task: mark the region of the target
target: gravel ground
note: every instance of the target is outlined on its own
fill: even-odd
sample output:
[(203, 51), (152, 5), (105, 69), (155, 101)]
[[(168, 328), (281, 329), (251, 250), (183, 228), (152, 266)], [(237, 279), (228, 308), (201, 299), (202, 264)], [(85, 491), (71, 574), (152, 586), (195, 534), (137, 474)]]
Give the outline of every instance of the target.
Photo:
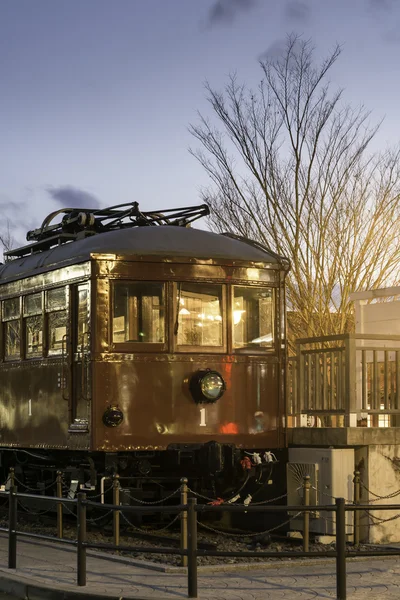
[[(198, 533), (198, 541), (214, 544), (216, 550), (221, 551), (240, 553), (245, 551), (266, 552), (292, 552), (294, 561), (297, 557), (298, 553), (302, 551), (302, 545), (301, 540), (286, 541), (283, 535), (278, 541), (269, 535), (237, 533), (233, 535), (217, 533), (203, 529), (199, 522)], [(260, 563), (274, 561), (291, 560), (291, 558), (268, 557), (247, 557), (241, 556), (229, 557), (198, 556), (198, 565), (212, 565), (246, 563)], [(146, 561), (177, 566), (181, 565), (181, 557), (176, 554), (159, 554), (143, 553), (136, 551), (131, 552), (111, 551), (115, 554), (133, 557)], [(135, 536), (135, 530), (131, 526), (126, 529), (128, 535), (124, 535), (124, 529), (121, 524), (120, 544), (141, 547), (173, 547), (171, 543), (164, 543), (160, 540), (151, 541)], [(25, 522), (22, 516), (18, 521), (18, 530), (56, 537), (55, 526), (48, 526), (40, 522), (40, 517), (34, 522)], [(98, 543), (113, 543), (113, 538), (108, 525), (103, 531), (89, 530), (86, 535), (89, 542)], [(310, 551), (317, 553), (335, 549), (334, 543), (329, 545), (314, 543), (310, 540)], [(69, 539), (77, 539), (76, 525), (65, 523), (64, 528), (64, 538)], [(168, 538), (172, 537), (179, 541), (179, 532), (175, 530), (167, 530), (157, 532), (157, 535)], [(8, 527), (7, 520), (0, 520), (0, 527)], [(371, 546), (360, 545), (360, 550), (371, 550)], [(149, 533), (155, 532), (149, 528), (142, 528), (142, 532)]]

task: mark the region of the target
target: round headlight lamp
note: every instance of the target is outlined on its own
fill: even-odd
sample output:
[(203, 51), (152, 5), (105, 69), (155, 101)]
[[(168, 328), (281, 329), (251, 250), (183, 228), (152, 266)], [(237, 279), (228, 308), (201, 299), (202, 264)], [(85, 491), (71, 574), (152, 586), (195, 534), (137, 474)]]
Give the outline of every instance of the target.
[(122, 423), (123, 419), (123, 413), (121, 409), (117, 406), (109, 406), (106, 410), (103, 415), (103, 423), (108, 427), (117, 427)]
[(224, 379), (218, 372), (207, 369), (208, 370), (201, 370), (195, 373), (191, 378), (189, 387), (192, 395), (196, 403), (214, 403), (221, 397), (226, 389), (226, 385)]

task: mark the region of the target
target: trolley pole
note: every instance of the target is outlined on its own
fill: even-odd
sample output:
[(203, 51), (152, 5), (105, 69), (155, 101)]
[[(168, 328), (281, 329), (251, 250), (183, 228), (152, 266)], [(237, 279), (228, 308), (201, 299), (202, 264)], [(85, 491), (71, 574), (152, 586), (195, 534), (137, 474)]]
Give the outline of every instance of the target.
[[(310, 515), (309, 511), (304, 511), (303, 516), (303, 551), (308, 553), (309, 549), (309, 525)], [(303, 483), (303, 502), (304, 506), (309, 506), (310, 502), (310, 490), (311, 486), (310, 481), (310, 475), (305, 475)]]
[[(61, 539), (63, 536), (63, 506), (62, 502), (57, 502), (57, 537)], [(62, 498), (62, 471), (57, 471), (56, 483), (57, 489), (57, 497)]]
[[(187, 511), (185, 510), (181, 512), (180, 517), (181, 520), (180, 525), (181, 532), (180, 545), (181, 550), (183, 551), (187, 550), (188, 546), (188, 532)], [(181, 487), (181, 494), (180, 501), (181, 505), (186, 505), (188, 496), (188, 479), (184, 477), (180, 479)], [(181, 555), (181, 567), (187, 567), (188, 561), (188, 557), (185, 555)]]
[[(120, 539), (120, 511), (113, 509), (113, 531), (114, 545), (119, 547)], [(120, 505), (120, 492), (119, 475), (115, 473), (113, 481), (113, 505)]]
[(17, 487), (11, 486), (9, 494), (9, 542), (8, 565), (8, 569), (16, 569), (17, 544), (17, 532), (16, 534), (17, 526)]

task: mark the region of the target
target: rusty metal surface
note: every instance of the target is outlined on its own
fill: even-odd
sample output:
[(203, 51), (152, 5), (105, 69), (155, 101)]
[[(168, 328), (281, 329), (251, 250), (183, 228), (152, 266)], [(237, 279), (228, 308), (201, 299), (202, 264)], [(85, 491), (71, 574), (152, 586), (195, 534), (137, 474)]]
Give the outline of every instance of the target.
[(209, 258), (227, 260), (238, 260), (279, 265), (278, 259), (267, 252), (240, 241), (207, 231), (192, 228), (161, 226), (113, 231), (58, 246), (43, 252), (38, 252), (24, 258), (10, 261), (0, 267), (0, 279), (4, 280), (11, 278), (20, 277), (32, 271), (53, 268), (57, 265), (78, 263), (89, 260), (92, 253), (101, 253), (168, 256), (173, 257)]
[[(94, 396), (103, 400), (96, 404), (93, 422), (95, 450), (123, 450), (149, 448), (165, 449), (169, 444), (179, 442), (194, 443), (211, 439), (256, 448), (275, 441), (274, 447), (278, 446), (278, 365), (276, 359), (256, 361), (246, 357), (212, 357), (208, 355), (176, 357), (165, 356), (163, 361), (152, 355), (136, 355), (130, 360), (121, 360), (114, 356), (111, 362), (106, 356), (94, 363)], [(198, 370), (204, 368), (216, 369), (223, 377), (228, 388), (223, 396), (213, 404), (195, 404), (189, 389), (189, 379)], [(118, 405), (124, 413), (124, 421), (118, 428), (106, 428), (101, 420), (104, 410), (111, 404)]]
[[(94, 264), (96, 315), (94, 325), (93, 348), (93, 397), (99, 399), (95, 402), (92, 425), (94, 450), (122, 450), (165, 449), (171, 443), (199, 443), (214, 440), (249, 448), (271, 447), (275, 448), (284, 446), (283, 425), (284, 409), (282, 380), (284, 376), (281, 357), (280, 332), (284, 322), (280, 308), (281, 294), (276, 294), (275, 328), (277, 341), (274, 348), (265, 350), (242, 350), (234, 352), (230, 333), (222, 349), (205, 353), (199, 348), (195, 353), (177, 347), (173, 329), (173, 316), (176, 312), (176, 290), (173, 281), (219, 282), (228, 286), (233, 283), (274, 286), (279, 293), (279, 279), (274, 272), (255, 268), (239, 268), (229, 265), (210, 265), (151, 262), (147, 263), (100, 259)], [(167, 302), (170, 318), (163, 347), (151, 352), (137, 344), (126, 345), (123, 350), (112, 343), (110, 331), (110, 300), (113, 281), (139, 280), (170, 281)], [(196, 404), (189, 390), (189, 379), (197, 370), (205, 368), (218, 371), (226, 381), (227, 391), (215, 404)], [(101, 420), (107, 406), (118, 406), (124, 413), (124, 422), (116, 428), (106, 427)], [(232, 309), (228, 298), (228, 332), (231, 327), (230, 316)]]
[[(73, 289), (77, 282), (90, 280), (90, 334), (85, 358), (73, 351), (74, 337), (72, 328), (66, 356), (8, 362), (0, 361), (0, 444), (9, 446), (103, 450), (162, 449), (173, 443), (200, 443), (214, 440), (248, 448), (276, 448), (284, 446), (283, 427), (284, 413), (283, 390), (284, 351), (280, 342), (284, 319), (281, 304), (283, 280), (277, 259), (249, 245), (208, 232), (189, 229), (156, 227), (100, 235), (9, 263), (3, 267), (0, 276), (5, 283), (0, 288), (1, 299), (66, 283), (71, 289), (70, 298), (74, 298)], [(112, 343), (110, 322), (112, 308), (110, 299), (113, 282), (122, 280), (166, 281), (167, 285), (165, 343), (151, 352), (133, 345), (122, 348)], [(190, 351), (177, 347), (173, 331), (176, 312), (176, 283), (181, 281), (219, 283), (225, 286), (224, 302), (228, 321), (222, 347), (207, 351)], [(272, 287), (276, 290), (275, 326), (276, 344), (267, 350), (234, 350), (232, 346), (230, 285), (235, 284)], [(224, 378), (227, 388), (223, 396), (213, 404), (196, 404), (189, 391), (189, 379), (198, 369), (216, 369)], [(106, 407), (118, 405), (124, 412), (123, 424), (115, 428), (105, 426), (102, 419)], [(83, 413), (87, 409), (88, 431), (79, 430), (83, 416), (76, 410), (77, 423), (73, 423), (73, 406), (78, 407), (80, 402)], [(97, 251), (102, 253), (85, 263), (61, 267), (53, 261), (79, 261)], [(70, 306), (70, 327), (74, 326), (76, 315)], [(29, 273), (31, 277), (12, 281), (6, 279)], [(116, 258), (125, 249), (128, 254)], [(161, 236), (156, 244), (154, 236)], [(85, 397), (84, 404), (77, 397)]]
[(28, 271), (25, 278), (16, 280), (11, 282), (2, 282), (0, 286), (0, 295), (1, 299), (14, 296), (18, 296), (22, 294), (31, 293), (44, 289), (86, 279), (90, 277), (91, 269), (91, 265), (89, 261), (88, 263), (77, 264), (61, 268), (57, 265), (54, 265), (54, 269), (48, 272), (40, 274), (36, 274)]
[[(23, 362), (5, 363), (0, 364), (1, 397), (0, 408), (0, 444), (5, 446), (47, 448), (74, 448), (75, 444), (68, 432), (68, 403), (62, 398), (61, 365), (61, 359), (48, 359), (46, 360), (32, 360)], [(88, 437), (83, 434), (85, 438), (84, 447), (88, 447)], [(81, 433), (79, 444), (83, 441)]]

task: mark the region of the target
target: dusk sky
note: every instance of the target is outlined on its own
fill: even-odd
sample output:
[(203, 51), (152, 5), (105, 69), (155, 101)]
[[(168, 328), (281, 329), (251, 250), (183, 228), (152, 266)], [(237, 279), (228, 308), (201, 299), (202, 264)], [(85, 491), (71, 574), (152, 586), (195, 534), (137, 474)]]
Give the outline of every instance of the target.
[(278, 51), (288, 33), (295, 32), (312, 39), (322, 59), (338, 41), (343, 47), (343, 53), (331, 73), (332, 86), (345, 87), (344, 99), (356, 106), (362, 103), (373, 112), (372, 121), (385, 119), (376, 143), (383, 149), (387, 144), (397, 144), (399, 135), (400, 57), (400, 0), (145, 0), (0, 0), (0, 123), (1, 139), (0, 204), (4, 217), (11, 220), (20, 242), (24, 242), (23, 232), (41, 222), (48, 212), (64, 206), (80, 205), (106, 206), (137, 200), (144, 211), (199, 203), (199, 188), (208, 183), (204, 170), (188, 152), (188, 147), (196, 144), (186, 128), (197, 121), (196, 111), (209, 112), (205, 99), (204, 80), (222, 89), (230, 72), (236, 71), (239, 80), (255, 88), (261, 76), (258, 57)]

